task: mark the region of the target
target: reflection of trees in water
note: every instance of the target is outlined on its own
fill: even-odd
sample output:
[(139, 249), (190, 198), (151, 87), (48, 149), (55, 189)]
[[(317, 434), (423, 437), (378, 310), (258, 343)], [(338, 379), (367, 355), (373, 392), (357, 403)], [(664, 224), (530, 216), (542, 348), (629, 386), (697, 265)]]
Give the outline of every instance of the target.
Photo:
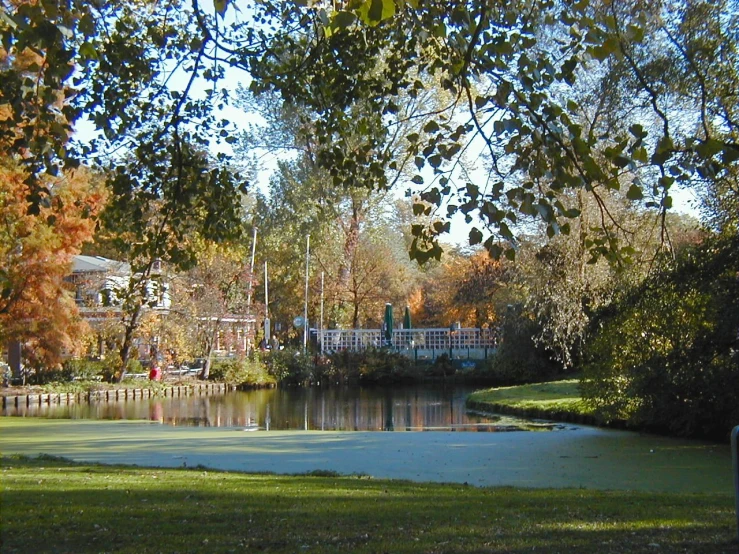
[(17, 414), (6, 411), (5, 415), (33, 415), (68, 418), (109, 419), (142, 419), (180, 426), (248, 427), (256, 426), (277, 430), (285, 429), (398, 431), (415, 429), (446, 428), (486, 421), (482, 418), (470, 417), (465, 413), (464, 398), (471, 389), (466, 387), (449, 387), (419, 386), (415, 387), (332, 388), (293, 388), (271, 389), (206, 396), (198, 395), (117, 401), (104, 403), (41, 406), (19, 409)]

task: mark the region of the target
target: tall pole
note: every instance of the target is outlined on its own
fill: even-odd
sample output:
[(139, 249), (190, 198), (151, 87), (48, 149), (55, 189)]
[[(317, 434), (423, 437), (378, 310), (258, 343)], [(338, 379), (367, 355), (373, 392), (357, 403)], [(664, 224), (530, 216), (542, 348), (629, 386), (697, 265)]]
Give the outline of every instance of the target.
[[(249, 270), (248, 292), (247, 297), (247, 318), (252, 316), (251, 308), (253, 287), (254, 273), (255, 253), (257, 233), (257, 227), (253, 226), (253, 237)], [(254, 340), (256, 340), (256, 318), (252, 318), (254, 327)], [(252, 344), (247, 334), (247, 348), (250, 352)], [(247, 319), (247, 332), (250, 324)]]
[(305, 278), (305, 289), (304, 312), (303, 352), (305, 352), (307, 348), (308, 332), (308, 296), (309, 274), (310, 243), (310, 235), (307, 235), (306, 240), (306, 255)]
[(265, 260), (264, 264), (265, 306), (264, 331), (265, 348), (269, 344), (270, 338), (270, 324), (268, 308), (268, 302), (269, 298), (268, 293), (268, 276), (267, 263)]
[(319, 347), (322, 354), (323, 352), (323, 347), (324, 337), (323, 333), (324, 323), (324, 273), (322, 270), (321, 275), (321, 292), (320, 315), (320, 343)]
[(256, 225), (253, 229), (253, 238), (249, 270), (250, 272), (250, 277), (248, 285), (248, 291), (247, 304), (248, 312), (250, 315), (250, 312), (252, 297), (253, 280), (255, 257), (255, 251), (257, 234), (257, 230)]

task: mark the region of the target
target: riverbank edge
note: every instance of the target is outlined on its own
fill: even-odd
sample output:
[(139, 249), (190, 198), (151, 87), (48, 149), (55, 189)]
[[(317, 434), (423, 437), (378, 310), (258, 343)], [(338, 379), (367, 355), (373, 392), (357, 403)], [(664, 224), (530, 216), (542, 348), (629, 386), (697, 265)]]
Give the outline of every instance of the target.
[(79, 391), (69, 392), (36, 392), (31, 389), (22, 392), (4, 390), (0, 392), (1, 403), (3, 409), (10, 408), (28, 407), (38, 405), (48, 405), (89, 402), (104, 402), (141, 399), (156, 397), (178, 397), (200, 395), (222, 394), (240, 389), (236, 386), (224, 383), (191, 383), (157, 387), (127, 386), (118, 386), (114, 388), (91, 388)]
[(466, 400), (466, 406), (467, 410), (484, 416), (507, 415), (530, 419), (538, 419), (555, 420), (560, 422), (581, 424), (602, 427), (612, 427), (621, 429), (625, 429), (625, 422), (605, 422), (593, 415), (589, 415), (561, 410), (550, 410), (539, 408), (525, 408), (513, 406), (505, 404)]
[[(569, 423), (624, 430), (639, 431), (643, 430), (630, 426), (623, 420), (604, 420), (593, 413), (589, 414), (565, 409), (559, 406), (555, 409), (543, 407), (527, 406), (519, 406), (515, 403), (509, 403), (473, 400), (475, 394), (485, 392), (483, 390), (473, 392), (466, 400), (465, 405), (468, 410), (483, 416), (506, 415), (530, 419), (539, 419), (552, 420), (565, 423)], [(525, 384), (520, 386), (502, 387), (507, 389), (524, 390), (532, 384)], [(521, 400), (521, 402), (532, 403), (537, 402), (537, 398), (531, 396)], [(562, 381), (558, 380), (550, 383), (559, 383)]]

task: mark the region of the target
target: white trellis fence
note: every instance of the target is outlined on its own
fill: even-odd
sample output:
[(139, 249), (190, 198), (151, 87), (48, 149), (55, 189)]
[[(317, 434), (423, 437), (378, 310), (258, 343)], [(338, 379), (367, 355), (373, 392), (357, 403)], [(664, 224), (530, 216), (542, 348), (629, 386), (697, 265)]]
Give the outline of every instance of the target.
[(497, 329), (461, 328), (420, 328), (416, 329), (393, 329), (391, 341), (385, 340), (383, 330), (377, 329), (324, 330), (318, 333), (319, 344), (322, 352), (329, 354), (344, 350), (361, 351), (370, 348), (387, 348), (418, 360), (433, 360), (445, 353), (452, 359), (463, 359), (480, 360), (485, 359), (497, 349), (498, 336)]

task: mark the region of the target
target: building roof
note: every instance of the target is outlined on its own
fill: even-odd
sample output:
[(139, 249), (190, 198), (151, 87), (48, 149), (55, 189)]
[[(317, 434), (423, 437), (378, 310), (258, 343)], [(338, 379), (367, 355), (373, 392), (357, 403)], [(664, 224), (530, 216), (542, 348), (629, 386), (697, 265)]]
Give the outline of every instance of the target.
[(98, 256), (92, 256), (78, 255), (73, 257), (73, 273), (91, 273), (95, 272), (125, 274), (130, 273), (130, 265), (126, 263)]

